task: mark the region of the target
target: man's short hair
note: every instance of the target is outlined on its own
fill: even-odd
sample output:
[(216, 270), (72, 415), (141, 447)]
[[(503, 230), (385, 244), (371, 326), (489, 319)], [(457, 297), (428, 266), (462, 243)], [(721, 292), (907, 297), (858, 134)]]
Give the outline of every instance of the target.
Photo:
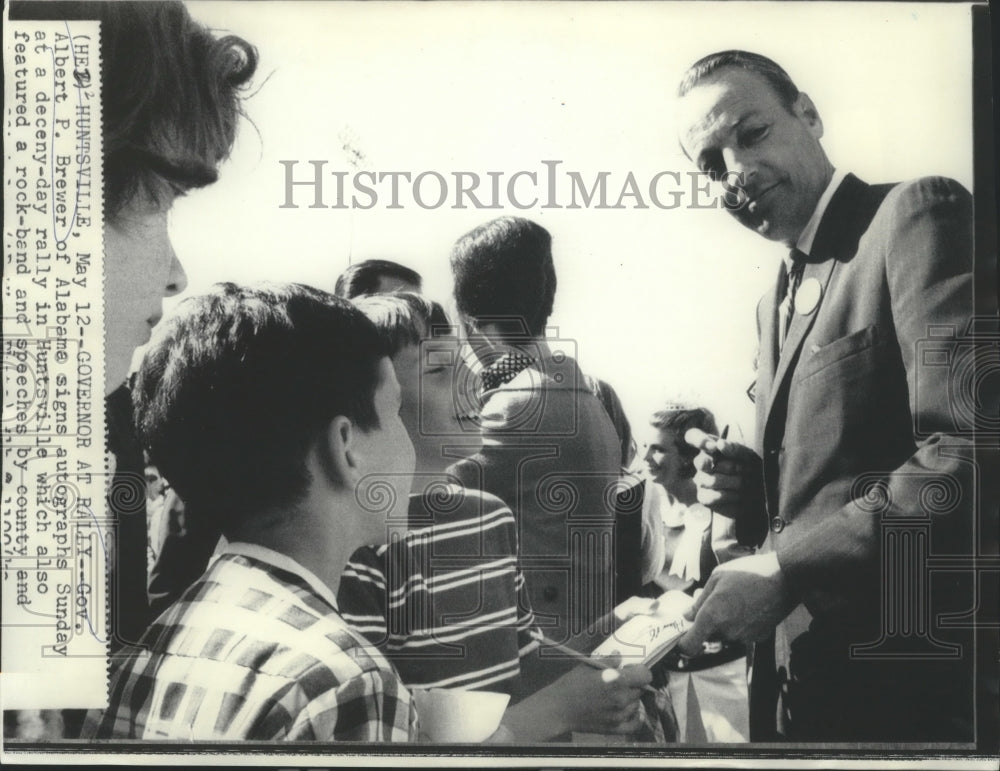
[(224, 533), (241, 519), (297, 502), (307, 490), (310, 480), (304, 464), (308, 451), (336, 415), (347, 416), (363, 431), (379, 426), (373, 396), (379, 384), (379, 360), (387, 354), (373, 324), (349, 302), (305, 285), (280, 284), (249, 287), (226, 283), (181, 304), (176, 314), (157, 327), (138, 373), (133, 395), (140, 438), (150, 457), (195, 515), (215, 518)]
[(410, 292), (399, 292), (380, 295), (370, 295), (357, 298), (354, 303), (375, 325), (389, 356), (394, 357), (404, 348), (417, 345), (436, 334), (447, 333), (452, 328), (444, 309), (439, 303)]
[(684, 441), (684, 435), (689, 429), (697, 428), (709, 434), (718, 434), (717, 424), (713, 413), (705, 408), (694, 408), (683, 405), (672, 404), (653, 414), (651, 424), (655, 429), (672, 431), (676, 437), (676, 446), (685, 463), (683, 471), (686, 478), (694, 475), (693, 461), (700, 450)]
[(678, 97), (682, 97), (712, 74), (726, 67), (734, 67), (758, 74), (766, 80), (774, 90), (783, 106), (790, 111), (799, 94), (799, 90), (784, 69), (774, 61), (760, 54), (739, 50), (728, 50), (711, 54), (700, 59), (687, 70), (681, 80), (678, 89)]
[(369, 259), (350, 266), (337, 278), (334, 291), (336, 296), (348, 299), (378, 292), (380, 281), (384, 278), (395, 279), (421, 288), (422, 278), (419, 273), (407, 267), (393, 261), (377, 259)]
[(146, 197), (155, 203), (217, 181), (217, 165), (230, 154), (241, 114), (241, 91), (253, 76), (258, 60), (256, 49), (243, 39), (232, 35), (219, 38), (193, 20), (181, 2), (123, 0), (112, 2), (14, 2), (11, 7), (11, 18), (35, 19), (96, 20), (101, 21), (101, 59), (105, 216), (111, 220), (136, 197)]
[(507, 216), (492, 220), (462, 236), (452, 248), (451, 265), (454, 276), (454, 294), (458, 310), (466, 321), (509, 319), (515, 322), (512, 331), (541, 337), (553, 308), (556, 285), (556, 278), (551, 249), (551, 237), (546, 229), (527, 219)]

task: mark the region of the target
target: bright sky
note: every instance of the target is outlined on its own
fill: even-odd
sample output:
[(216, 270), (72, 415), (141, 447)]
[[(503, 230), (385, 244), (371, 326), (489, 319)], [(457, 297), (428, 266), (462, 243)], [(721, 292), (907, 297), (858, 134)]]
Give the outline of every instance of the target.
[[(753, 377), (756, 302), (775, 276), (783, 249), (752, 234), (718, 209), (635, 209), (629, 197), (625, 209), (454, 209), (454, 171), (476, 172), (488, 192), (487, 172), (502, 172), (502, 189), (517, 170), (545, 175), (544, 160), (559, 160), (558, 172), (578, 171), (588, 183), (605, 170), (612, 204), (632, 171), (644, 192), (657, 171), (689, 172), (672, 120), (674, 86), (686, 67), (704, 54), (729, 48), (746, 48), (775, 58), (817, 105), (826, 130), (824, 145), (834, 163), (873, 183), (941, 173), (972, 187), (971, 26), (969, 6), (921, 3), (471, 3), (199, 2), (188, 3), (196, 19), (246, 37), (260, 48), (260, 88), (246, 108), (256, 128), (246, 125), (219, 183), (178, 203), (171, 220), (175, 246), (189, 274), (189, 295), (217, 281), (301, 281), (328, 289), (349, 261), (381, 256), (409, 265), (424, 274), (426, 294), (446, 302), (450, 295), (447, 253), (458, 236), (492, 217), (513, 213), (534, 219), (553, 233), (558, 285), (554, 316), (561, 337), (574, 339), (582, 368), (614, 384), (636, 428), (663, 401), (680, 397), (711, 407), (736, 437), (752, 438), (753, 412), (745, 391)], [(296, 190), (297, 209), (284, 209), (284, 160), (298, 160), (297, 179), (310, 176), (309, 160), (326, 160), (326, 204), (335, 202), (334, 170), (354, 173), (345, 144), (363, 153), (360, 170), (439, 173), (450, 180), (451, 197), (441, 208), (418, 208), (404, 182), (400, 209), (387, 209), (389, 188), (383, 183), (378, 204), (370, 210), (309, 208), (312, 192)], [(690, 190), (665, 178), (660, 199), (680, 189), (684, 206), (692, 201)], [(433, 203), (438, 186), (430, 178), (422, 190)]]

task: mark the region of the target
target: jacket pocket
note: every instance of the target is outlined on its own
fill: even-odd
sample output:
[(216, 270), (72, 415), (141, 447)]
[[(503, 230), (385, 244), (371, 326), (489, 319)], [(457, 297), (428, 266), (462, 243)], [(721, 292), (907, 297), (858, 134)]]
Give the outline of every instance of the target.
[(802, 358), (797, 368), (793, 382), (800, 382), (807, 379), (832, 365), (859, 354), (877, 346), (880, 341), (877, 327), (870, 326), (863, 329), (832, 341), (817, 348), (804, 348), (801, 354)]

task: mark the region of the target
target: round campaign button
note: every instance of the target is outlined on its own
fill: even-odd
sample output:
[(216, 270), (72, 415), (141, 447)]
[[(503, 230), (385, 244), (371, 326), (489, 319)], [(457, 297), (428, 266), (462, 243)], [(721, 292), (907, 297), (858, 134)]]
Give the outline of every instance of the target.
[(802, 281), (802, 282), (795, 294), (795, 311), (801, 315), (807, 315), (813, 312), (818, 305), (822, 294), (822, 288), (820, 282), (815, 278), (810, 277)]

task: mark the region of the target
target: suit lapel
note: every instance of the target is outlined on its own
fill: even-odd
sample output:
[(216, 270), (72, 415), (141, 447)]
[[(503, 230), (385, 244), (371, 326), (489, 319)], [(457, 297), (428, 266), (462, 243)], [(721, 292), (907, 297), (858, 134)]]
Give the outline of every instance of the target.
[(785, 285), (786, 273), (784, 262), (779, 263), (778, 275), (774, 287), (764, 295), (758, 308), (759, 344), (756, 377), (756, 408), (758, 425), (762, 425), (770, 405), (775, 372), (778, 361), (778, 315), (779, 295), (783, 294), (782, 289)]
[(867, 193), (871, 188), (852, 174), (848, 174), (832, 198), (818, 229), (809, 261), (805, 268), (802, 281), (817, 280), (822, 290), (817, 306), (808, 314), (793, 313), (786, 339), (777, 360), (777, 365), (768, 395), (762, 425), (768, 427), (779, 394), (786, 380), (790, 377), (804, 340), (822, 309), (827, 296), (830, 282), (838, 262), (850, 260), (854, 255), (861, 237), (870, 223), (884, 194), (875, 203)]
[(776, 387), (771, 389), (768, 407), (768, 415), (773, 405), (775, 396), (783, 381), (789, 374), (789, 370), (793, 362), (797, 360), (804, 338), (812, 326), (823, 305), (823, 301), (827, 293), (827, 288), (836, 263), (835, 259), (828, 259), (819, 264), (811, 263), (807, 264), (803, 273), (802, 283), (811, 280), (818, 281), (822, 290), (818, 304), (807, 314), (793, 313), (786, 337), (780, 353), (773, 383)]

